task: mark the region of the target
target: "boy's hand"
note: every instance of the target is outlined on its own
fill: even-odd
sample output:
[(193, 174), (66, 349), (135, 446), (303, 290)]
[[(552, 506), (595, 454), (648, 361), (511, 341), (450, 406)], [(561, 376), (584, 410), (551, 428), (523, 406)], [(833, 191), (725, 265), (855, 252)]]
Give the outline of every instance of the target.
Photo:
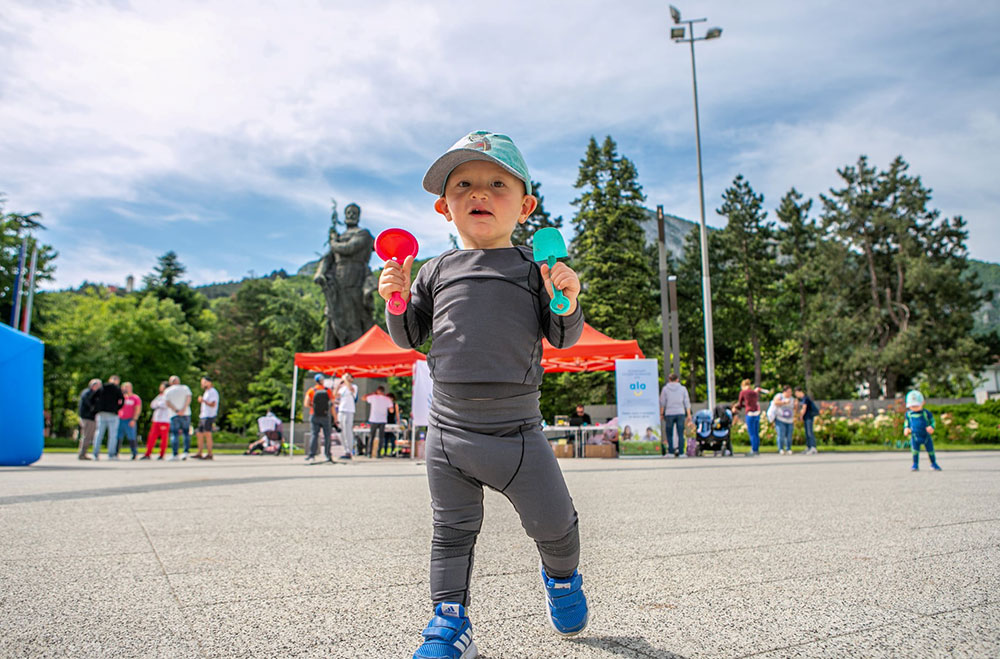
[(911, 429), (908, 427), (906, 428), (904, 428), (904, 436), (909, 437), (911, 433)]
[(380, 295), (384, 300), (388, 301), (394, 292), (399, 292), (404, 301), (410, 301), (411, 272), (414, 256), (408, 256), (402, 264), (392, 260), (387, 261), (379, 278), (378, 291)]
[(581, 289), (579, 277), (568, 265), (560, 261), (550, 271), (546, 263), (540, 264), (541, 273), (545, 286), (550, 298), (554, 296), (553, 286), (560, 291), (568, 298), (570, 303), (569, 308), (563, 315), (570, 315), (575, 311), (577, 304), (577, 298)]
[(932, 426), (927, 425), (926, 432), (929, 434), (933, 434), (935, 430), (936, 429)]

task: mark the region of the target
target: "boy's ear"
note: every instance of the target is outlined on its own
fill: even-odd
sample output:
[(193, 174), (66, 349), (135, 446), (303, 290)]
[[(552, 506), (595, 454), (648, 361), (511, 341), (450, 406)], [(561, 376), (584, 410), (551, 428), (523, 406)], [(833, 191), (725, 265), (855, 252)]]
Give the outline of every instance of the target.
[(439, 213), (443, 215), (449, 222), (452, 221), (452, 217), (450, 213), (446, 199), (442, 196), (437, 199), (434, 204), (434, 209)]
[(532, 214), (537, 208), (538, 204), (538, 199), (532, 195), (525, 195), (525, 196), (522, 202), (522, 207), (521, 214), (518, 220), (518, 223), (523, 224)]

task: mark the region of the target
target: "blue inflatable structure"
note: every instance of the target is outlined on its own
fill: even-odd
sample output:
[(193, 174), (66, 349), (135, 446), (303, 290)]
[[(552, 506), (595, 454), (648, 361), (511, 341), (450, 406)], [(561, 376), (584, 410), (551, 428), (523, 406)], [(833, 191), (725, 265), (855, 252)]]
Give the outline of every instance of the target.
[(44, 445), (43, 388), (43, 362), (44, 344), (39, 340), (0, 323), (0, 408), (0, 419), (4, 420), (0, 428), (0, 466), (18, 466), (32, 464), (41, 457)]

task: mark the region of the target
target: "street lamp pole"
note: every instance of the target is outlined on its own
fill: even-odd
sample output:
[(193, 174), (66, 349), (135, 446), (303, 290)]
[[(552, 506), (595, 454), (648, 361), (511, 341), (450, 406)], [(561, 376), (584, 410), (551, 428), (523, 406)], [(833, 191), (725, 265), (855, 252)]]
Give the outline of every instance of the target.
[(682, 20), (679, 10), (671, 4), (670, 12), (676, 26), (686, 22), (688, 26), (686, 32), (684, 27), (671, 28), (671, 38), (677, 43), (688, 42), (690, 46), (692, 73), (698, 178), (700, 205), (700, 235), (703, 285), (703, 299), (706, 365), (706, 376), (707, 394), (709, 410), (714, 409), (716, 401), (714, 346), (712, 315), (711, 286), (710, 279), (708, 245), (708, 236), (705, 215), (705, 205), (700, 137), (700, 125), (696, 73), (694, 41), (717, 39), (722, 33), (721, 28), (715, 27), (709, 29), (705, 36), (695, 38), (692, 24), (707, 21), (705, 18)]

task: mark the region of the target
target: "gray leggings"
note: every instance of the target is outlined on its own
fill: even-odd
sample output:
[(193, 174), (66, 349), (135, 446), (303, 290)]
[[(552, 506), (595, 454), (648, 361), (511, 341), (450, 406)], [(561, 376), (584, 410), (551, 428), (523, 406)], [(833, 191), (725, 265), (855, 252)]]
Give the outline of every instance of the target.
[(434, 525), (431, 554), (430, 584), (433, 603), (456, 602), (468, 606), (475, 543), (483, 521), (483, 485), (487, 486), (504, 495), (513, 505), (527, 534), (535, 541), (547, 574), (558, 579), (570, 577), (578, 566), (580, 549), (577, 515), (557, 461), (541, 429), (537, 392), (496, 400), (463, 400), (435, 388), (426, 445), (426, 459)]

